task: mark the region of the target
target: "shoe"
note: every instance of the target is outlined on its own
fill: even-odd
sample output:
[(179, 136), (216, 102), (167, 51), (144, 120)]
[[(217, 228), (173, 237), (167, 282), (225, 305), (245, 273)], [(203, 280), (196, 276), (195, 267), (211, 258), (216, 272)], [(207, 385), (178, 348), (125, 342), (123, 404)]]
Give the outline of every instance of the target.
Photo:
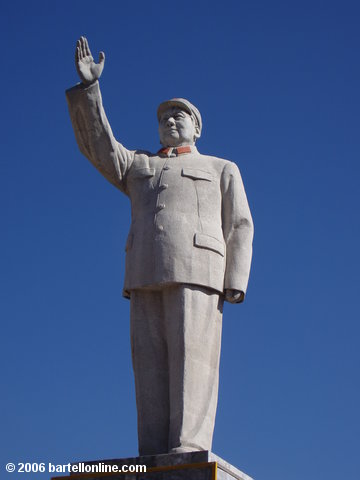
[(169, 452), (170, 453), (187, 453), (196, 451), (200, 451), (192, 447), (179, 446), (181, 447), (172, 448)]

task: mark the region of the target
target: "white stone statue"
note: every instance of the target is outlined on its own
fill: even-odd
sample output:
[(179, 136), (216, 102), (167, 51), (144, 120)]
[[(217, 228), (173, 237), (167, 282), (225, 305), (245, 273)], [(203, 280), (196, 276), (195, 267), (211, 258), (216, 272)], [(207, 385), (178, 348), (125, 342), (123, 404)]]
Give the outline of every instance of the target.
[(111, 183), (130, 198), (132, 214), (131, 226), (126, 245), (126, 271), (123, 295), (131, 301), (131, 343), (137, 402), (139, 453), (143, 455), (211, 449), (218, 394), (218, 380), (223, 302), (239, 303), (243, 301), (248, 281), (252, 252), (253, 224), (240, 173), (235, 163), (199, 153), (194, 144), (201, 134), (202, 120), (198, 109), (185, 99), (177, 98), (161, 103), (158, 109), (159, 132), (162, 149), (156, 153), (139, 150), (130, 151), (115, 139), (104, 111), (98, 80), (104, 67), (105, 55), (101, 51), (98, 65), (94, 62), (86, 38), (80, 37), (76, 49), (76, 67), (82, 82), (66, 92), (73, 127), (80, 150)]

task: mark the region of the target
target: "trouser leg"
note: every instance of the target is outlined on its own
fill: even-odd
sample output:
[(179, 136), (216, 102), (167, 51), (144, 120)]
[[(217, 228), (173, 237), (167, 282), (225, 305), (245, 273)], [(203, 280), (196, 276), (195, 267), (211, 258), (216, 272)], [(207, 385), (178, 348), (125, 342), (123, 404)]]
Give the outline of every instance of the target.
[(169, 384), (170, 408), (169, 450), (181, 447), (196, 450), (211, 450), (218, 395), (219, 365), (221, 341), (223, 299), (215, 292), (205, 288), (183, 285), (179, 285), (167, 289), (164, 293), (164, 300), (169, 358)]
[(161, 291), (135, 290), (131, 292), (130, 325), (133, 369), (134, 369), (138, 424), (139, 455), (148, 455), (168, 452), (169, 408), (169, 380), (166, 341), (164, 335), (164, 320)]
[(187, 285), (172, 285), (157, 291), (135, 290), (131, 292), (131, 338), (138, 418), (139, 455), (164, 453), (180, 447), (196, 450), (211, 450), (217, 402), (222, 318), (222, 297), (209, 289)]

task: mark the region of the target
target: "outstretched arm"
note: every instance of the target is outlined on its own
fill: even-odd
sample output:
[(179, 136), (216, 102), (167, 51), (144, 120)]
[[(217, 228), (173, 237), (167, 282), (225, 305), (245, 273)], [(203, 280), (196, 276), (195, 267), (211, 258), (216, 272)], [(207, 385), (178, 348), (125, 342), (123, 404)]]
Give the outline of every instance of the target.
[(86, 37), (81, 37), (77, 42), (75, 54), (75, 61), (77, 70), (82, 83), (66, 91), (66, 95), (71, 119), (76, 139), (80, 150), (108, 181), (126, 193), (126, 174), (132, 163), (134, 156), (134, 152), (128, 150), (115, 139), (105, 113), (98, 81), (103, 69), (105, 56), (101, 51), (99, 57), (99, 64), (94, 63)]

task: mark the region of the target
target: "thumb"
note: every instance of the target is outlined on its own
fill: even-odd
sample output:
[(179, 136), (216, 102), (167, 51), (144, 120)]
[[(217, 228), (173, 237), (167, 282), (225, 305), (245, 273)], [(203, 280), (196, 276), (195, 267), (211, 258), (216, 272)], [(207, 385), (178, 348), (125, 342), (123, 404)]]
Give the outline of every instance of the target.
[(99, 54), (99, 64), (103, 64), (105, 61), (105, 53), (101, 51)]

